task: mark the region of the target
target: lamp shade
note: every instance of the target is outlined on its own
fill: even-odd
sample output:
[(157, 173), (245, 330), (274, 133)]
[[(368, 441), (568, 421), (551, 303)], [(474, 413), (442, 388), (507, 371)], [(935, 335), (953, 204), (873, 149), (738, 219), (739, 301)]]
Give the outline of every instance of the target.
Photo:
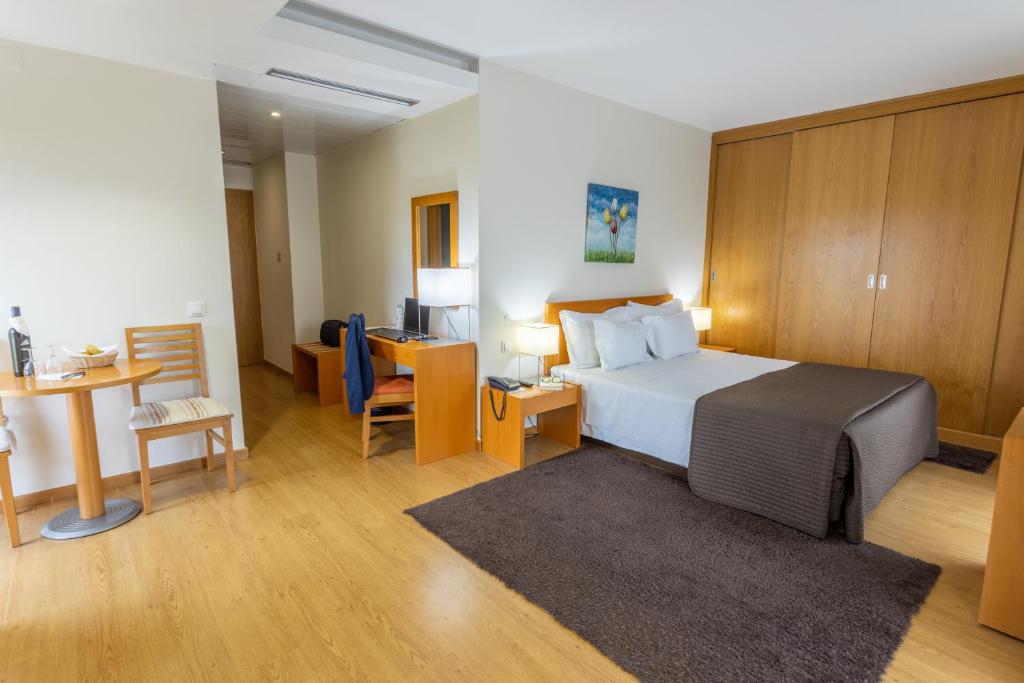
[(538, 323), (520, 323), (516, 329), (516, 338), (518, 351), (523, 354), (539, 357), (557, 354), (559, 350), (558, 343), (558, 326), (550, 324)]
[(420, 268), (417, 272), (418, 296), (420, 305), (435, 307), (444, 307), (470, 305), (472, 290), (471, 270), (467, 268)]
[(691, 313), (695, 329), (698, 331), (704, 331), (711, 328), (712, 318), (712, 309), (704, 307), (697, 307), (689, 309)]

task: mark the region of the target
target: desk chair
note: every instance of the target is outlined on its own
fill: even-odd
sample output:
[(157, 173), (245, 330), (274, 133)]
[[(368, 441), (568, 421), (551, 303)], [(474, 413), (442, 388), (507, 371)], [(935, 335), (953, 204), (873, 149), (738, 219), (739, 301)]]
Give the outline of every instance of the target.
[(379, 423), (402, 421), (415, 421), (415, 411), (395, 414), (372, 416), (372, 409), (376, 407), (407, 405), (415, 403), (413, 375), (376, 376), (373, 396), (365, 401), (364, 408), (362, 430), (362, 457), (366, 460), (369, 456), (369, 445), (371, 425)]
[(0, 494), (2, 498), (3, 512), (9, 533), (12, 548), (20, 547), (20, 535), (17, 521), (13, 490), (8, 460), (12, 453), (10, 435), (6, 428), (8, 421), (7, 417), (3, 414), (2, 403), (0, 403)]
[[(160, 360), (163, 364), (161, 372), (155, 376), (132, 385), (133, 406), (129, 426), (138, 438), (141, 486), (144, 512), (148, 515), (152, 511), (148, 446), (150, 441), (188, 433), (203, 432), (205, 436), (207, 470), (212, 472), (214, 465), (214, 440), (224, 448), (229, 491), (235, 491), (234, 463), (231, 420), (233, 416), (227, 407), (210, 397), (201, 323), (125, 328), (128, 359)], [(200, 381), (201, 396), (183, 399), (150, 403), (141, 403), (140, 385), (197, 379)]]

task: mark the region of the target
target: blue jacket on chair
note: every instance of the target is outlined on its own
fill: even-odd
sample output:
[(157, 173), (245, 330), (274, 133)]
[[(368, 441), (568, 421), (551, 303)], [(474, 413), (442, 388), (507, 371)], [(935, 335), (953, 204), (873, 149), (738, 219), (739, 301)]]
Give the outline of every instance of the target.
[(375, 383), (375, 377), (365, 331), (365, 319), (363, 314), (351, 314), (349, 320), (346, 336), (345, 349), (345, 371), (346, 389), (350, 414), (364, 414), (365, 407), (363, 403), (373, 395)]

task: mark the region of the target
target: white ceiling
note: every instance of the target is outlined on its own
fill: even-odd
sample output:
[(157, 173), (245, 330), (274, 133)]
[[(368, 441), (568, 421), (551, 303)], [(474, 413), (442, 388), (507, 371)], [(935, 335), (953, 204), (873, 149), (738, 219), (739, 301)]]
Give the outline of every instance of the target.
[[(475, 93), (477, 75), (275, 16), (286, 0), (0, 0), (0, 37), (219, 81), (223, 101), (221, 121), (227, 159), (243, 160), (249, 153), (255, 161), (281, 150), (317, 152), (407, 117), (413, 118)], [(420, 100), (416, 106), (408, 107), (264, 76), (271, 66)], [(272, 109), (282, 111), (282, 120), (274, 121), (267, 116)]]
[[(223, 83), (217, 86), (222, 147), (225, 161), (258, 163), (284, 150), (308, 154), (317, 154), (399, 121), (398, 117), (349, 108)], [(280, 113), (280, 117), (271, 116), (271, 112)]]
[[(1020, 0), (648, 0), (641, 2), (609, 0), (313, 0), (321, 6), (709, 130), (717, 130), (1024, 72), (1024, 3)], [(0, 36), (182, 73), (206, 76), (236, 85), (388, 117), (414, 117), (473, 93), (476, 76), (276, 17), (285, 0), (0, 0)], [(262, 77), (270, 65), (421, 99), (421, 105), (405, 108)]]
[(1024, 72), (1024, 0), (645, 0), (641, 2), (617, 0), (406, 0), (314, 0), (319, 4), (490, 59), (526, 72), (713, 131), (1016, 74)]

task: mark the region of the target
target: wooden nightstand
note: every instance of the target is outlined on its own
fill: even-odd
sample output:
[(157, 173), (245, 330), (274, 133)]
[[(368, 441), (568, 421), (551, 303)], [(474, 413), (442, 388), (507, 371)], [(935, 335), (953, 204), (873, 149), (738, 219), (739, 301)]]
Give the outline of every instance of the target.
[(708, 344), (699, 344), (699, 348), (723, 352), (735, 352), (735, 347), (725, 346), (712, 345)]
[[(519, 469), (525, 466), (524, 426), (525, 418), (531, 415), (538, 415), (538, 426), (540, 435), (574, 448), (580, 447), (580, 387), (566, 382), (560, 391), (544, 391), (534, 387), (509, 393), (504, 419), (500, 421), (496, 419), (491, 407), (489, 395), (492, 390), (487, 385), (481, 388), (481, 408), (482, 450), (487, 453)], [(502, 391), (493, 390), (495, 407), (501, 411)]]

